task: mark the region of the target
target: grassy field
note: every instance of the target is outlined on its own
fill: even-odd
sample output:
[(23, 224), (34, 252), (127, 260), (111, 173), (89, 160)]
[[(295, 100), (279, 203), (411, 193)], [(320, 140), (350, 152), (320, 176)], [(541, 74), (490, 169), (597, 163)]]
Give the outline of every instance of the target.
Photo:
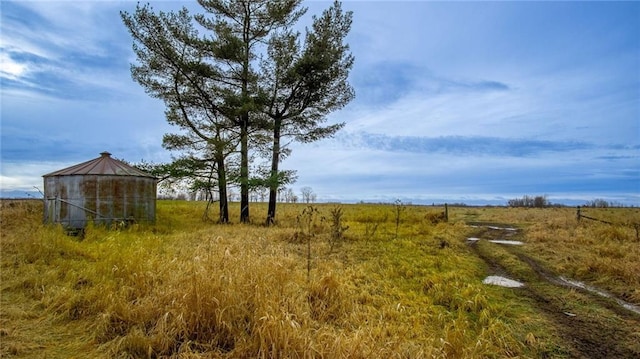
[[(640, 355), (640, 315), (619, 306), (613, 299), (555, 283), (558, 275), (595, 286), (632, 305), (640, 305), (640, 244), (634, 224), (640, 223), (639, 209), (584, 210), (583, 213), (615, 224), (575, 219), (575, 209), (449, 208), (449, 223), (439, 221), (443, 208), (401, 205), (280, 204), (276, 227), (237, 224), (221, 225), (203, 221), (204, 202), (158, 201), (156, 225), (134, 225), (123, 230), (88, 227), (83, 237), (67, 236), (61, 227), (43, 225), (41, 201), (3, 201), (0, 211), (1, 245), (0, 349), (1, 357), (34, 358), (374, 358), (631, 357)], [(488, 274), (500, 274), (526, 283), (524, 288), (505, 288), (481, 283)], [(484, 240), (471, 243), (465, 239), (471, 236), (486, 239), (512, 239), (524, 242), (522, 246), (504, 246)], [(266, 204), (252, 204), (252, 215), (260, 222), (266, 212)], [(490, 228), (486, 225), (518, 228), (514, 232)]]

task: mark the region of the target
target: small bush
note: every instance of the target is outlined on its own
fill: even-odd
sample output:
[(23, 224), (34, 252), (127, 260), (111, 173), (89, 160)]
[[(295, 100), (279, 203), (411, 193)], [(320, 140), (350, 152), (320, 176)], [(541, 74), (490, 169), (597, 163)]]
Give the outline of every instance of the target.
[(343, 212), (342, 208), (338, 206), (333, 208), (330, 213), (331, 215), (331, 225), (330, 248), (332, 251), (335, 245), (341, 243), (344, 237), (344, 232), (350, 227), (343, 225)]
[(436, 224), (440, 223), (445, 222), (447, 221), (446, 216), (444, 212), (428, 212), (425, 216), (425, 220), (430, 223), (432, 224)]

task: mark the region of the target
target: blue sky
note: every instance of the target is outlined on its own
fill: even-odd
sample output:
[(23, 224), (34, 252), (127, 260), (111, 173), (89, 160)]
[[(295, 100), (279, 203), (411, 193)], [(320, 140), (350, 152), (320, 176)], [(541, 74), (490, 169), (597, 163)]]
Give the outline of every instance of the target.
[[(311, 144), (297, 145), (282, 167), (298, 170), (298, 182), (291, 187), (311, 186), (321, 201), (393, 201), (397, 199), (413, 203), (452, 202), (499, 204), (524, 195), (547, 195), (552, 202), (578, 205), (596, 197), (629, 205), (640, 204), (640, 2), (510, 2), (344, 1), (343, 8), (354, 11), (354, 22), (348, 40), (356, 60), (350, 79), (357, 96), (345, 109), (330, 115), (329, 122), (346, 121), (346, 127), (333, 138)], [(135, 1), (1, 1), (1, 123), (0, 196), (24, 196), (42, 188), (42, 174), (97, 157), (104, 149), (127, 161), (169, 161), (171, 154), (161, 147), (162, 134), (173, 131), (164, 119), (162, 102), (149, 98), (131, 78), (128, 66), (135, 61), (130, 38), (120, 19), (119, 10), (134, 11)], [(200, 11), (195, 2), (149, 1), (156, 10), (173, 10), (185, 5), (193, 11)], [(300, 30), (331, 3), (320, 1), (305, 2), (310, 9), (300, 24)]]

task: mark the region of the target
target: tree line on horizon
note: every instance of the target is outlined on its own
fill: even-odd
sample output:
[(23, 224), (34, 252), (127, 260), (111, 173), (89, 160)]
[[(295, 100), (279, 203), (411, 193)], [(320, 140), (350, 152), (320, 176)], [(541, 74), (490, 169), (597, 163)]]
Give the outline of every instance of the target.
[(178, 153), (171, 163), (157, 164), (142, 163), (141, 167), (155, 175), (162, 181), (187, 183), (192, 191), (206, 191), (213, 199), (215, 191), (219, 201), (219, 222), (228, 223), (228, 186), (233, 185), (240, 187), (240, 221), (245, 223), (250, 221), (249, 201), (251, 189), (264, 188), (270, 192), (266, 224), (274, 223), (279, 188), (295, 181), (295, 171), (281, 169), (280, 164), (291, 152), (289, 144), (293, 142), (307, 143), (330, 137), (343, 127), (345, 123), (327, 124), (327, 114), (342, 108), (356, 96), (347, 80), (354, 58), (345, 39), (351, 28), (352, 12), (344, 12), (337, 0), (319, 16), (313, 16), (311, 28), (306, 28), (304, 36), (293, 28), (308, 9), (301, 6), (302, 0), (197, 0), (204, 13), (192, 15), (186, 7), (174, 12), (155, 11), (150, 5), (137, 5), (134, 13), (120, 12), (123, 22), (133, 39), (133, 47), (137, 61), (131, 65), (132, 78), (144, 88), (148, 95), (164, 101), (166, 122), (178, 128), (178, 132), (164, 134), (162, 144), (165, 149)]
[[(508, 200), (507, 205), (509, 207), (543, 208), (552, 207), (566, 207), (566, 205), (557, 203), (551, 203), (545, 195), (533, 196), (525, 195), (522, 197)], [(582, 207), (596, 208), (627, 207), (623, 204), (618, 202), (604, 200), (606, 199), (597, 198), (584, 203)]]
[[(281, 186), (278, 190), (277, 202), (282, 203), (316, 203), (317, 199), (317, 195), (310, 186), (300, 188), (300, 195), (296, 194), (293, 188)], [(216, 193), (213, 193), (214, 197), (212, 198), (210, 193), (204, 190), (183, 192), (172, 189), (168, 191), (164, 191), (156, 197), (161, 200), (179, 200), (215, 202), (219, 200)], [(267, 202), (268, 198), (268, 190), (265, 188), (255, 188), (250, 191), (250, 202)], [(240, 193), (229, 189), (228, 194), (228, 201), (235, 202), (240, 202)]]

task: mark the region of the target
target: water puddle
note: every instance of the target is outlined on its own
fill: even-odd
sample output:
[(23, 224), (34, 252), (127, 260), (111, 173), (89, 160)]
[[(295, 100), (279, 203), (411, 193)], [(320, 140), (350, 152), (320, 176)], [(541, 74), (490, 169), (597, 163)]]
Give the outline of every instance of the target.
[(520, 241), (510, 240), (489, 240), (489, 242), (498, 244), (511, 245), (523, 245), (524, 243)]
[[(512, 240), (488, 240), (489, 242), (498, 244), (511, 245), (522, 245), (525, 243), (524, 242)], [(467, 238), (467, 241), (472, 242), (476, 242), (481, 240), (481, 238), (471, 237)]]
[(523, 287), (525, 285), (522, 283), (505, 277), (492, 275), (485, 278), (483, 281), (484, 284), (496, 285), (504, 287), (515, 288)]
[(494, 230), (501, 230), (514, 232), (519, 230), (517, 228), (507, 227), (503, 227), (488, 225), (483, 225), (471, 224), (473, 225), (468, 225), (469, 227), (474, 228), (482, 228), (482, 227)]
[(608, 293), (599, 289), (586, 284), (582, 282), (568, 279), (561, 276), (557, 278), (559, 282), (567, 286), (571, 287), (585, 290), (603, 297), (608, 298), (615, 300), (618, 304), (626, 309), (634, 312), (640, 315), (640, 307), (615, 297)]
[(506, 227), (491, 226), (487, 226), (485, 227), (491, 229), (496, 230), (513, 231), (517, 231), (517, 229), (516, 228)]

